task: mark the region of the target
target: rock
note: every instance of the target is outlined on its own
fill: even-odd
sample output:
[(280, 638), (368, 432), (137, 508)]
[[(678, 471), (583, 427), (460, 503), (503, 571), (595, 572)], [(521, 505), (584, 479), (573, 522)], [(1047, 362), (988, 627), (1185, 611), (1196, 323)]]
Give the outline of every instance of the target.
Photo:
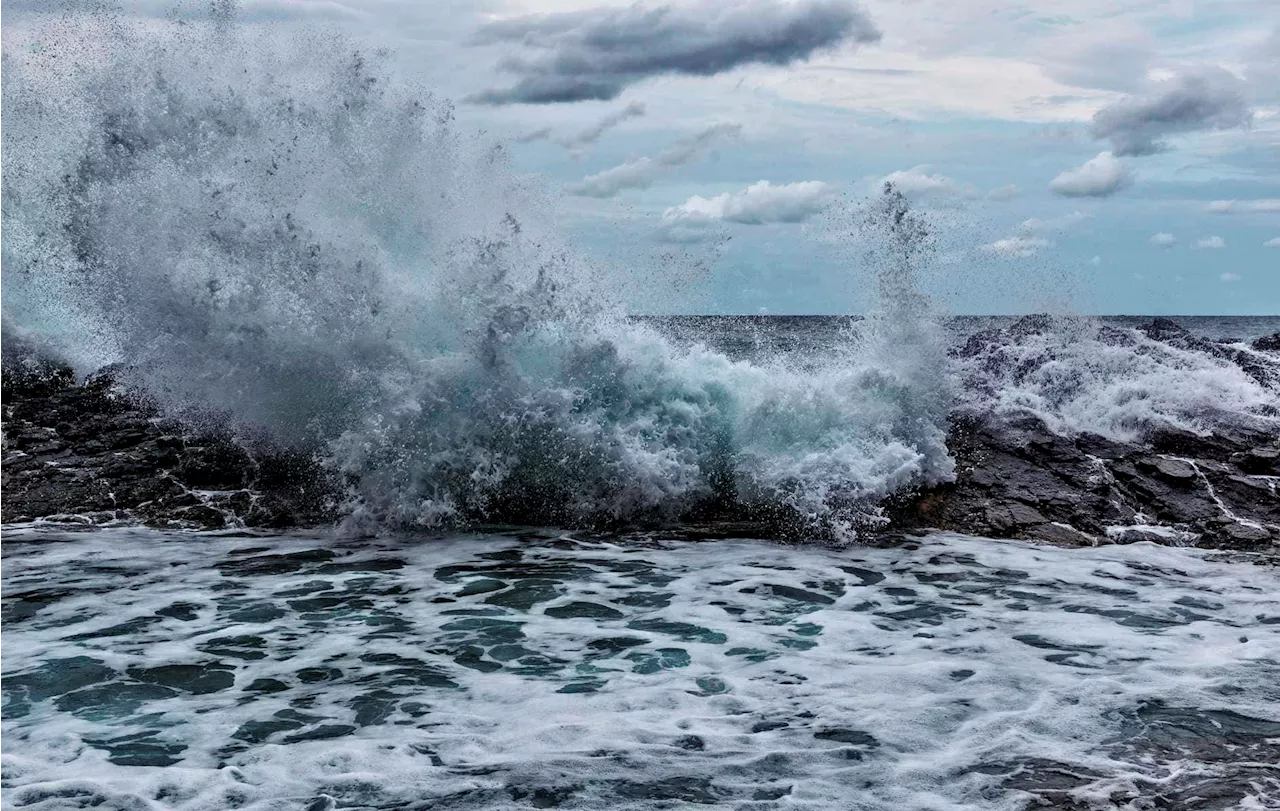
[(1032, 539), (1041, 540), (1060, 545), (1071, 546), (1094, 546), (1100, 544), (1100, 539), (1096, 536), (1082, 532), (1072, 527), (1055, 523), (1046, 523), (1031, 527), (1027, 531), (1027, 536)]
[(1242, 471), (1247, 474), (1258, 475), (1280, 475), (1280, 447), (1271, 446), (1269, 447), (1256, 447), (1231, 455), (1231, 460)]
[(1138, 461), (1139, 466), (1152, 470), (1164, 478), (1182, 484), (1186, 484), (1198, 478), (1197, 468), (1185, 460), (1162, 457), (1145, 457)]
[(1261, 351), (1280, 352), (1280, 331), (1257, 339), (1252, 343), (1252, 348)]
[[(956, 482), (898, 496), (887, 507), (893, 528), (932, 527), (994, 537), (1024, 538), (1068, 545), (1147, 541), (1166, 544), (1193, 541), (1200, 546), (1256, 549), (1280, 534), (1280, 498), (1269, 480), (1245, 471), (1269, 469), (1275, 440), (1259, 430), (1240, 428), (1206, 437), (1178, 432), (1163, 432), (1147, 442), (1122, 442), (1087, 434), (1072, 438), (1054, 435), (1035, 419), (1002, 420), (958, 414), (953, 419), (947, 443), (958, 465)], [(1179, 530), (1167, 533), (1136, 529), (1107, 532), (1107, 526), (1158, 523)], [(1181, 458), (1170, 458), (1171, 447)]]
[[(1169, 429), (1152, 432), (1140, 441), (1124, 442), (1097, 435), (1059, 436), (1034, 416), (1002, 419), (959, 412), (951, 418), (947, 440), (958, 474), (952, 483), (897, 494), (884, 505), (888, 524), (867, 543), (898, 543), (927, 527), (995, 537), (1023, 538), (1067, 545), (1145, 541), (1255, 550), (1265, 548), (1280, 538), (1280, 497), (1273, 477), (1280, 474), (1280, 438), (1247, 424), (1224, 426), (1209, 436)], [(12, 357), (6, 342), (3, 372), (4, 448), (0, 510), (6, 522), (46, 519), (89, 524), (116, 521), (185, 528), (310, 526), (334, 522), (341, 485), (308, 453), (167, 421), (150, 404), (118, 387), (109, 369), (78, 384), (68, 368), (30, 356)], [(525, 608), (560, 596), (554, 585), (532, 580), (496, 591), (487, 600), (494, 604), (520, 603)], [(1173, 322), (1157, 319), (1143, 329), (1154, 340), (1191, 344), (1201, 341)], [(704, 532), (693, 523), (684, 529), (692, 537), (759, 535), (775, 526), (739, 523)], [(547, 609), (608, 618), (612, 608), (583, 603)], [(1019, 322), (1022, 334), (1045, 329), (1044, 318), (1030, 317)], [(1005, 332), (973, 335), (969, 343), (1011, 340)], [(1141, 528), (1151, 523), (1177, 529), (1169, 534)], [(1133, 332), (1117, 331), (1115, 341), (1134, 341)]]
[(1225, 527), (1222, 532), (1231, 541), (1232, 545), (1247, 548), (1265, 544), (1271, 540), (1273, 536), (1272, 532), (1260, 526), (1241, 522), (1232, 522)]
[(11, 358), (7, 343), (3, 375), (4, 406), (3, 488), (0, 492), (0, 511), (5, 522), (29, 521), (39, 518), (86, 522), (121, 521), (167, 527), (208, 529), (236, 526), (300, 526), (333, 522), (336, 484), (315, 460), (303, 453), (262, 442), (247, 446), (226, 432), (200, 431), (166, 421), (150, 404), (119, 389), (109, 369), (77, 384), (72, 371), (53, 362)]

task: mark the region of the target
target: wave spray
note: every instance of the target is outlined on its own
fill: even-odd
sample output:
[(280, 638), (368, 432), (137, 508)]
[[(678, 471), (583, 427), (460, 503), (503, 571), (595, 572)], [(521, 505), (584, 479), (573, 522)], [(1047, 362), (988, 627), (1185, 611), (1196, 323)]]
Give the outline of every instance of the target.
[(355, 529), (397, 529), (477, 522), (613, 527), (723, 518), (775, 521), (806, 537), (850, 538), (878, 518), (877, 501), (899, 489), (951, 476), (945, 445), (945, 349), (913, 280), (923, 229), (891, 188), (873, 207), (870, 230), (885, 246), (876, 266), (880, 303), (862, 328), (828, 357), (734, 361), (701, 345), (677, 345), (655, 329), (627, 319), (615, 288), (545, 221), (542, 192), (510, 171), (505, 147), (460, 129), (449, 102), (394, 81), (379, 58), (334, 35), (247, 31), (223, 8), (206, 21), (137, 25), (104, 14), (74, 15), (15, 35), (4, 56), (4, 197), (6, 322), (39, 333), (84, 368), (119, 363), (119, 379), (176, 415), (215, 416), (318, 454), (350, 488), (344, 512)]

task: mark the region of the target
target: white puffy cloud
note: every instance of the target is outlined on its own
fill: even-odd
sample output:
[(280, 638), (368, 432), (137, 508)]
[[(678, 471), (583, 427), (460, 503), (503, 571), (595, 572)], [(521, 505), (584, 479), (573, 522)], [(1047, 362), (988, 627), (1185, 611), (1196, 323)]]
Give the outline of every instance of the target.
[(1044, 238), (1032, 237), (1010, 236), (979, 246), (979, 250), (993, 256), (1010, 259), (1015, 258), (1026, 258), (1038, 254), (1042, 249), (1050, 247), (1055, 243)]
[(1221, 282), (1231, 282), (1238, 281), (1242, 278), (1240, 275), (1232, 272), (1225, 272), (1220, 275)]
[(1240, 200), (1216, 200), (1209, 203), (1207, 207), (1208, 211), (1214, 213), (1267, 213), (1280, 212), (1280, 199), (1272, 198), (1268, 199)]
[(1263, 247), (1272, 248), (1280, 248), (1280, 237), (1276, 237), (1263, 242)]
[(679, 206), (667, 209), (663, 216), (665, 222), (689, 225), (724, 221), (754, 225), (770, 223), (791, 223), (800, 222), (826, 208), (834, 194), (833, 188), (826, 183), (814, 181), (775, 185), (766, 180), (762, 180), (737, 193), (724, 193), (712, 198), (693, 196)]
[(1078, 167), (1064, 171), (1054, 178), (1049, 185), (1050, 190), (1060, 195), (1072, 197), (1104, 197), (1112, 195), (1132, 182), (1132, 175), (1122, 162), (1111, 153), (1104, 151)]
[(1154, 246), (1166, 248), (1171, 247), (1178, 242), (1175, 236), (1166, 232), (1161, 232), (1153, 235), (1149, 238), (1149, 243)]
[(1197, 240), (1193, 247), (1200, 249), (1220, 249), (1225, 247), (1225, 241), (1221, 236), (1213, 235)]
[(902, 170), (898, 170), (882, 177), (876, 183), (877, 188), (881, 188), (886, 184), (892, 184), (897, 190), (905, 195), (914, 197), (962, 195), (971, 196), (976, 193), (971, 185), (959, 183), (946, 175), (931, 172), (931, 166), (926, 163)]

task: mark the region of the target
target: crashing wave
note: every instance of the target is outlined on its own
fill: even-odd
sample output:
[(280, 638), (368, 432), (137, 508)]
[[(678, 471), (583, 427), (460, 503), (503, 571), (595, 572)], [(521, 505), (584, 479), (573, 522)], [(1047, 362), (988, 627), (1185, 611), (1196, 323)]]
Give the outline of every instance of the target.
[(1090, 318), (1057, 318), (1041, 315), (1025, 317), (1008, 328), (977, 332), (951, 352), (960, 410), (1000, 418), (1036, 417), (1058, 435), (1092, 433), (1122, 441), (1136, 441), (1151, 433), (1170, 429), (1206, 435), (1231, 422), (1280, 430), (1280, 362), (1272, 355), (1243, 345), (1221, 344), (1192, 334), (1170, 321), (1159, 319), (1140, 329), (1121, 329)]
[(39, 332), (84, 369), (118, 363), (117, 377), (173, 414), (249, 427), (320, 455), (349, 484), (348, 521), (360, 528), (427, 526), (474, 521), (590, 526), (653, 523), (708, 515), (775, 519), (813, 533), (847, 538), (879, 516), (877, 502), (902, 487), (948, 479), (952, 468), (944, 442), (948, 401), (943, 341), (913, 280), (925, 231), (900, 195), (889, 188), (863, 224), (885, 247), (874, 263), (879, 302), (860, 338), (847, 340), (826, 358), (733, 361), (701, 345), (677, 345), (651, 327), (626, 320), (609, 276), (581, 259), (543, 218), (541, 193), (511, 173), (503, 147), (459, 130), (448, 102), (394, 82), (377, 60), (341, 38), (313, 33), (296, 40), (239, 28), (224, 9), (207, 22), (138, 27), (103, 14), (66, 17), (42, 30), (40, 48), (5, 48), (4, 261), (7, 273), (6, 319)]

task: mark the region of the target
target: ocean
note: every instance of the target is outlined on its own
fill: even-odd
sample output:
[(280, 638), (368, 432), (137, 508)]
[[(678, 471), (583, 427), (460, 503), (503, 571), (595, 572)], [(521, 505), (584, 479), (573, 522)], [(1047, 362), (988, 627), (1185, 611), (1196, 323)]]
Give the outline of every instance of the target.
[[(53, 21), (37, 47), (5, 50), (5, 371), (64, 367), (100, 387), (38, 402), (21, 435), (5, 433), (6, 473), (22, 472), (45, 507), (98, 473), (129, 485), (3, 528), (3, 808), (208, 810), (793, 808), (842, 810), (1280, 808), (1280, 590), (1272, 554), (1147, 544), (1102, 545), (1115, 529), (1184, 540), (1195, 520), (1260, 547), (1273, 530), (1235, 512), (1196, 460), (1165, 454), (1131, 477), (1164, 493), (1203, 492), (1176, 522), (1130, 510), (1079, 550), (935, 531), (884, 537), (893, 498), (947, 487), (962, 474), (947, 438), (955, 420), (1019, 425), (1124, 456), (1151, 436), (1280, 435), (1280, 357), (1252, 341), (1280, 329), (1280, 318), (1177, 318), (1188, 333), (1146, 328), (1148, 317), (949, 318), (929, 297), (930, 217), (897, 189), (851, 205), (849, 300), (865, 303), (863, 317), (631, 317), (626, 292), (671, 270), (661, 260), (602, 270), (560, 230), (551, 197), (513, 169), (501, 143), (459, 126), (451, 103), (398, 81), (376, 55), (329, 34), (240, 29), (218, 3), (214, 20), (132, 26), (103, 10)], [(263, 497), (254, 487), (201, 485), (249, 456), (188, 457), (198, 430), (221, 431), (233, 446), (283, 448), (323, 473), (332, 526), (261, 530), (227, 507), (222, 531), (145, 528), (141, 516), (161, 501), (210, 511)], [(1209, 472), (1259, 502), (1276, 496), (1272, 449), (1228, 447)], [(1095, 488), (1106, 486), (1107, 464), (1070, 445)]]
[(1068, 808), (1273, 808), (1280, 799), (1275, 743), (1280, 736), (1280, 578), (1273, 567), (1192, 549), (1137, 545), (1066, 549), (945, 534), (925, 535), (889, 549), (788, 546), (746, 539), (674, 540), (661, 534), (606, 535), (519, 528), (371, 541), (303, 533), (182, 534), (128, 528), (75, 531), (47, 527), (6, 529), (4, 549), (4, 804), (14, 809), (255, 809), (760, 808), (914, 810)]

